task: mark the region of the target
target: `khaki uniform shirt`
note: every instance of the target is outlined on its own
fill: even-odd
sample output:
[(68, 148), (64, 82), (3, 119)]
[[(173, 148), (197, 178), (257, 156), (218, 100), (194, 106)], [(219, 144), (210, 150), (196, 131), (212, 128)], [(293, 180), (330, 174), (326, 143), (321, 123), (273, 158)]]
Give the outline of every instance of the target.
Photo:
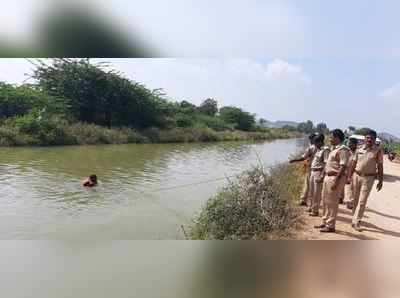
[(319, 150), (316, 146), (316, 152), (313, 159), (311, 163), (311, 169), (313, 170), (317, 170), (324, 169), (327, 161), (328, 159), (329, 153), (330, 151), (328, 147), (323, 146)]
[(356, 163), (356, 171), (364, 175), (372, 175), (377, 173), (377, 164), (383, 164), (383, 153), (380, 147), (375, 145), (368, 149), (365, 145), (358, 149), (355, 155), (354, 160)]
[(310, 145), (302, 156), (303, 158), (307, 160), (307, 169), (310, 169), (311, 167), (311, 161), (312, 161), (317, 150), (316, 146), (314, 145)]
[(350, 155), (349, 158), (348, 169), (350, 169), (352, 167), (355, 160), (355, 155), (356, 157), (357, 148), (355, 152), (354, 152), (350, 150), (349, 151)]
[(329, 154), (326, 166), (325, 172), (329, 173), (330, 172), (334, 172), (338, 173), (340, 171), (340, 167), (343, 166), (347, 167), (349, 163), (350, 159), (350, 150), (347, 146), (341, 145), (339, 145), (332, 148), (330, 153)]

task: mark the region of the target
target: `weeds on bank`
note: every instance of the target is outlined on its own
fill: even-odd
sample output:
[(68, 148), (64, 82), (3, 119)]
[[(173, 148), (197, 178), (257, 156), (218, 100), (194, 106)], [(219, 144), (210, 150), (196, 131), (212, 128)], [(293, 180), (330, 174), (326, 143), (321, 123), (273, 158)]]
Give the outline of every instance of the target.
[(194, 220), (188, 231), (188, 237), (192, 239), (218, 239), (222, 240), (287, 238), (290, 234), (290, 230), (294, 228), (300, 217), (300, 213), (295, 201), (301, 187), (301, 175), (296, 166), (286, 165), (280, 165), (267, 170), (260, 167), (256, 167), (242, 174), (236, 181), (232, 182), (214, 197), (207, 202), (199, 214)]

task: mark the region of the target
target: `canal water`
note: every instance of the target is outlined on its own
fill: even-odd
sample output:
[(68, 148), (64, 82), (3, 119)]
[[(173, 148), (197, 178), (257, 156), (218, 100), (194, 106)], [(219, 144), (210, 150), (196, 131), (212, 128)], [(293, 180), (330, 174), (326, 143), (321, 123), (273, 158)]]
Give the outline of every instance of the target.
[[(257, 143), (236, 142), (181, 144), (160, 144), (50, 147), (42, 148), (0, 148), (0, 239), (184, 239), (181, 225), (187, 225), (205, 202), (227, 183), (226, 177), (235, 176), (257, 164), (268, 166), (287, 161), (289, 157), (301, 148), (303, 141), (296, 139)], [(89, 189), (81, 187), (81, 180), (91, 174), (97, 174), (100, 184), (95, 188)]]

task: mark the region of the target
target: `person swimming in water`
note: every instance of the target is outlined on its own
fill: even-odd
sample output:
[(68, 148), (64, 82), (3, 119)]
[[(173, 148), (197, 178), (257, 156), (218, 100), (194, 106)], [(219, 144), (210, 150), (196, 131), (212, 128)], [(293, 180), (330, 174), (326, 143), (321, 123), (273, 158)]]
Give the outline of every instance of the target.
[(83, 181), (82, 185), (85, 187), (93, 187), (97, 185), (97, 176), (95, 175), (90, 175), (88, 178)]

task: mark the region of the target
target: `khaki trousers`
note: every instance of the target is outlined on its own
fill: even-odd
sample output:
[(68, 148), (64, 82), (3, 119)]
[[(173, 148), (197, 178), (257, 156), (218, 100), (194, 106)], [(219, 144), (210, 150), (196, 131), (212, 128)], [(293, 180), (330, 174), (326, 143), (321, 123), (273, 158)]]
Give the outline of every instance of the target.
[(314, 213), (319, 213), (319, 210), (321, 202), (322, 194), (323, 182), (317, 182), (317, 180), (322, 178), (322, 172), (320, 171), (312, 171), (310, 177), (310, 181), (309, 185), (310, 189), (309, 190), (309, 194), (311, 201), (311, 211)]
[(348, 202), (353, 202), (354, 200), (354, 187), (353, 178), (350, 183), (351, 184), (346, 184), (344, 190), (345, 196), (345, 201)]
[(355, 173), (353, 177), (354, 197), (353, 218), (352, 223), (356, 224), (360, 222), (364, 214), (368, 198), (374, 184), (375, 178), (374, 176), (362, 177)]
[(301, 199), (302, 202), (306, 202), (308, 201), (309, 193), (310, 173), (311, 175), (310, 170), (307, 170), (307, 173), (306, 173), (303, 185), (303, 187), (300, 199)]
[(336, 188), (332, 191), (332, 187), (337, 177), (335, 176), (325, 176), (323, 184), (322, 195), (324, 207), (324, 214), (322, 218), (323, 223), (329, 228), (335, 228), (339, 204), (339, 200), (344, 188), (346, 181), (345, 174), (339, 180)]

